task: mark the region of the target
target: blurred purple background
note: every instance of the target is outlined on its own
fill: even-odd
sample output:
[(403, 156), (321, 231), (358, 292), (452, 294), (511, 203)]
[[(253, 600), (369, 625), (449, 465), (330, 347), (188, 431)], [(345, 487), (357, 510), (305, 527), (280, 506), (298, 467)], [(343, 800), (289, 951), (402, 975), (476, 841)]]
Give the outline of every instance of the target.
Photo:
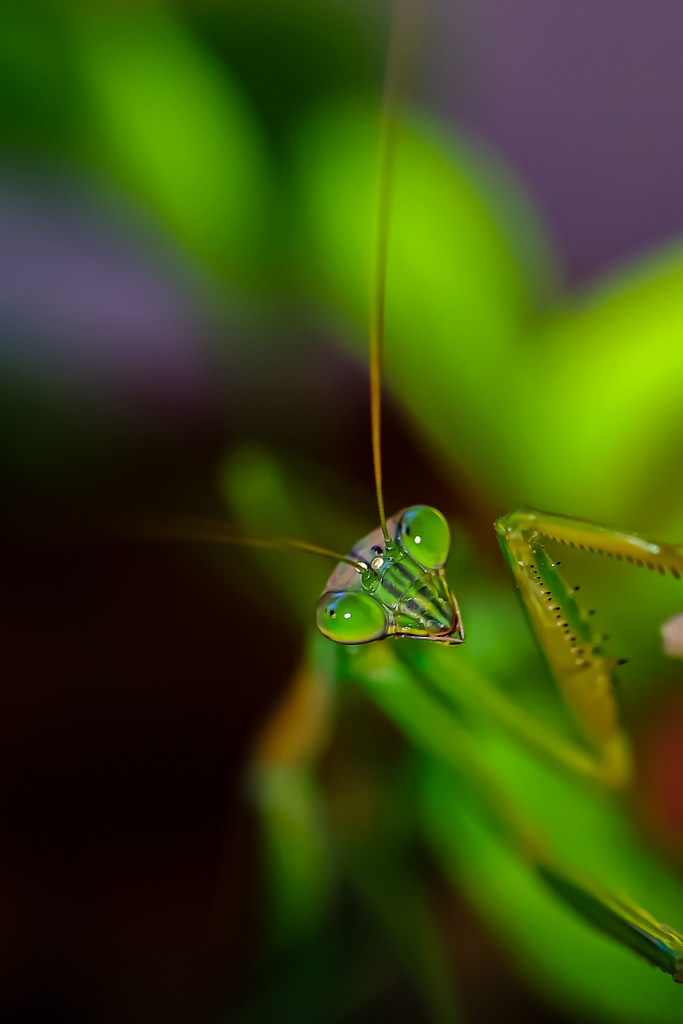
[(143, 416), (163, 411), (186, 415), (214, 401), (210, 370), (203, 347), (209, 335), (179, 258), (175, 267), (169, 240), (144, 231), (141, 213), (109, 199), (100, 183), (52, 169), (50, 174), (18, 166), (0, 175), (0, 321), (4, 325), (4, 358), (26, 359), (37, 379), (43, 378), (53, 389), (68, 388), (72, 402), (77, 394), (105, 407), (115, 403)]
[(574, 0), (568, 2), (541, 0), (435, 0), (427, 90), (431, 105), (455, 124), (463, 123), (488, 143), (516, 170), (556, 241), (569, 283), (585, 281), (613, 263), (674, 238), (683, 230), (683, 5), (675, 0)]

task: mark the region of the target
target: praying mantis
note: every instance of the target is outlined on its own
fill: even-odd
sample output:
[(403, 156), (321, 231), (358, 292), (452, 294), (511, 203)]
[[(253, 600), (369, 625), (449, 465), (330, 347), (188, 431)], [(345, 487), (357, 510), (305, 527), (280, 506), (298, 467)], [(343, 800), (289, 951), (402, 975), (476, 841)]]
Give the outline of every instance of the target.
[[(257, 745), (254, 766), (266, 828), (281, 852), (287, 846), (287, 829), (280, 829), (296, 794), (304, 794), (325, 741), (325, 703), (315, 682), (330, 675), (355, 684), (390, 716), (431, 763), (430, 798), (446, 804), (448, 779), (458, 779), (480, 808), (482, 817), (514, 854), (522, 868), (558, 902), (591, 926), (679, 981), (683, 979), (683, 938), (672, 928), (659, 922), (633, 899), (567, 863), (487, 767), (487, 739), (470, 733), (468, 715), (478, 713), (548, 770), (621, 800), (631, 781), (632, 769), (628, 740), (620, 724), (612, 677), (617, 661), (604, 650), (605, 642), (563, 571), (562, 547), (678, 578), (683, 572), (681, 548), (561, 515), (521, 508), (498, 519), (494, 527), (531, 625), (575, 725), (555, 731), (519, 707), (500, 690), (458, 663), (467, 625), (467, 606), (462, 614), (444, 573), (450, 537), (442, 514), (428, 506), (412, 506), (393, 516), (385, 517), (382, 484), (380, 399), (393, 162), (399, 137), (400, 94), (389, 79), (380, 133), (382, 138), (373, 299), (370, 321), (370, 363), (373, 454), (380, 526), (342, 556), (300, 541), (247, 537), (221, 524), (170, 524), (168, 535), (286, 549), (298, 548), (339, 561), (323, 592), (318, 608), (318, 624), (326, 638), (318, 642), (283, 707), (269, 723)], [(448, 1018), (445, 999), (435, 1017)], [(448, 845), (443, 836), (434, 837), (435, 845)]]

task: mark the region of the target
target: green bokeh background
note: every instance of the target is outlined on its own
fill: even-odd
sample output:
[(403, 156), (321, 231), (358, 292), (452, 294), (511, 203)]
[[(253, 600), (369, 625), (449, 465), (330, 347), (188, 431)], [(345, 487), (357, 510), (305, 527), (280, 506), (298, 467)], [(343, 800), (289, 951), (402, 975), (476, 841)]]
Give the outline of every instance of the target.
[[(330, 567), (298, 556), (191, 549), (171, 554), (216, 587), (225, 611), (226, 694), (237, 705), (251, 698), (240, 684), (241, 658), (270, 680), (268, 694), (245, 728), (235, 774), (239, 804), (252, 809), (254, 903), (238, 920), (243, 956), (230, 987), (184, 1018), (245, 1021), (485, 1020), (482, 977), (516, 977), (529, 1020), (672, 1022), (682, 1018), (683, 993), (668, 979), (593, 930), (549, 893), (492, 826), (455, 749), (470, 750), (568, 863), (632, 895), (659, 919), (683, 930), (683, 822), (666, 790), (679, 791), (683, 758), (655, 774), (661, 724), (679, 715), (680, 667), (662, 655), (659, 625), (683, 607), (681, 582), (573, 553), (563, 554), (565, 575), (579, 582), (615, 657), (630, 659), (619, 673), (619, 698), (642, 771), (633, 794), (613, 800), (559, 775), (497, 730), (476, 695), (479, 678), (568, 736), (574, 735), (494, 547), (492, 519), (521, 503), (590, 519), (671, 541), (683, 539), (683, 484), (678, 469), (683, 446), (683, 261), (679, 243), (645, 254), (576, 292), (562, 290), (560, 265), (533, 201), (501, 160), (417, 106), (406, 114), (393, 185), (387, 296), (387, 490), (391, 502), (438, 504), (450, 520), (454, 544), (448, 571), (469, 634), (465, 649), (422, 654), (447, 689), (465, 694), (458, 712), (446, 713), (393, 656), (390, 644), (341, 653), (311, 633), (315, 607)], [(89, 4), (33, 1), (0, 10), (0, 142), (3, 180), (67, 180), (159, 266), (206, 326), (196, 348), (210, 382), (192, 409), (150, 405), (133, 380), (107, 394), (79, 371), (81, 350), (62, 348), (51, 362), (22, 342), (11, 316), (0, 322), (1, 456), (8, 532), (28, 526), (26, 551), (48, 519), (70, 524), (177, 511), (225, 517), (258, 532), (289, 535), (344, 551), (375, 526), (365, 378), (379, 92), (388, 10), (310, 0)], [(264, 649), (288, 644), (327, 695), (319, 743), (296, 759), (255, 766), (248, 747), (289, 685), (292, 664), (273, 668)], [(486, 939), (477, 967), (448, 923), (453, 892)], [(138, 994), (120, 1019), (139, 1019), (144, 1001)], [(83, 1005), (104, 1006), (106, 992), (96, 987)], [(172, 1009), (159, 1009), (147, 1019), (175, 1020)], [(80, 1007), (76, 981), (64, 1005)], [(153, 375), (163, 381), (163, 346)]]

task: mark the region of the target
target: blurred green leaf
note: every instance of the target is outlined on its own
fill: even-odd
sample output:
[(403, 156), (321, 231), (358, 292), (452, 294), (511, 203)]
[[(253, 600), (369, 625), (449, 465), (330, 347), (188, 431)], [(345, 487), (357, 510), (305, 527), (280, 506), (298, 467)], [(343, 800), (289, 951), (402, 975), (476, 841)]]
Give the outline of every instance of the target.
[[(526, 340), (521, 355), (529, 369), (519, 385), (512, 413), (519, 428), (519, 452), (511, 453), (520, 487), (531, 505), (587, 515), (611, 524), (639, 527), (662, 539), (678, 540), (683, 534), (683, 484), (674, 469), (683, 454), (680, 396), (683, 388), (683, 348), (680, 343), (680, 325), (683, 319), (683, 258), (678, 245), (614, 274), (568, 304), (559, 313), (541, 322)], [(549, 401), (547, 417), (542, 405), (546, 395)]]
[[(460, 801), (451, 776), (433, 763), (425, 769), (425, 805), (428, 830), (446, 868), (473, 903), (505, 937), (506, 945), (531, 983), (578, 1013), (597, 1013), (617, 1021), (668, 1022), (681, 1018), (681, 991), (671, 981), (592, 928), (548, 890), (537, 876), (498, 841), (471, 807)], [(491, 735), (478, 745), (489, 770), (512, 790), (521, 807), (535, 815), (564, 861), (600, 879), (612, 889), (629, 891), (657, 917), (675, 926), (683, 921), (683, 888), (678, 880), (642, 850), (621, 812), (604, 797), (576, 787), (552, 775), (498, 736)]]
[[(469, 147), (421, 123), (409, 122), (400, 138), (393, 193), (387, 292), (387, 364), (389, 380), (444, 467), (465, 470), (470, 478), (484, 484), (502, 512), (518, 502), (675, 536), (683, 533), (683, 485), (675, 471), (683, 450), (679, 397), (683, 384), (683, 359), (678, 328), (683, 312), (680, 249), (659, 254), (549, 311), (550, 283), (540, 264), (550, 262), (533, 217), (508, 172)], [(376, 126), (368, 112), (348, 109), (309, 123), (297, 150), (302, 209), (319, 272), (311, 285), (359, 328), (364, 322), (373, 246)]]
[(462, 1019), (457, 1004), (454, 982), (442, 938), (437, 929), (427, 893), (413, 864), (386, 837), (384, 842), (367, 842), (347, 856), (344, 867), (358, 893), (388, 940), (407, 973), (412, 979), (433, 1024), (454, 1024)]
[[(387, 290), (387, 333), (386, 358), (389, 380), (438, 455), (451, 467), (464, 463), (498, 491), (505, 480), (512, 487), (511, 469), (498, 445), (502, 413), (509, 401), (510, 380), (514, 378), (514, 344), (549, 285), (540, 265), (549, 263), (539, 231), (515, 186), (475, 150), (453, 140), (424, 122), (411, 122), (400, 138), (393, 191)], [(334, 302), (359, 327), (365, 323), (374, 240), (377, 121), (370, 111), (356, 107), (330, 112), (308, 124), (298, 145), (297, 162), (302, 209), (318, 277), (310, 282), (326, 300)]]
[(321, 825), (322, 803), (316, 778), (309, 766), (296, 768), (290, 765), (261, 765), (254, 780), (262, 826), (265, 874), (267, 882), (267, 899), (270, 939), (276, 948), (297, 944), (305, 937), (318, 929), (327, 899), (331, 873), (330, 856)]
[[(281, 537), (317, 543), (328, 549), (336, 545), (342, 554), (352, 546), (354, 533), (354, 515), (336, 507), (320, 487), (320, 470), (306, 464), (297, 474), (273, 455), (255, 445), (245, 445), (233, 451), (220, 470), (219, 486), (230, 511), (230, 517), (256, 536), (266, 538)], [(273, 587), (273, 598), (279, 608), (281, 600), (306, 626), (313, 623), (318, 599), (335, 565), (334, 559), (299, 552), (285, 553), (253, 550), (254, 555)]]
[(360, 5), (343, 3), (332, 0), (232, 0), (228, 3), (216, 3), (211, 0), (190, 0), (184, 7), (184, 16), (211, 50), (220, 56), (248, 92), (277, 150), (288, 147), (292, 131), (303, 116), (325, 104), (338, 102), (339, 96), (363, 96), (379, 82), (385, 45), (379, 17), (368, 17), (372, 12)]
[(261, 732), (253, 755), (250, 773), (251, 789), (258, 807), (261, 821), (264, 868), (267, 888), (268, 934), (272, 950), (281, 955), (283, 950), (307, 942), (321, 927), (329, 906), (335, 872), (321, 786), (316, 770), (316, 762), (329, 730), (334, 690), (335, 651), (318, 635), (313, 636), (301, 668), (295, 675), (282, 702)]
[[(266, 537), (290, 537), (294, 539), (307, 539), (306, 523), (296, 496), (289, 487), (277, 462), (267, 453), (255, 447), (243, 447), (234, 452), (221, 470), (221, 489), (227, 501), (231, 517), (255, 535)], [(331, 570), (325, 561), (299, 552), (291, 553), (255, 550), (254, 555), (273, 587), (272, 609), (278, 615), (283, 601), (286, 609), (306, 624), (312, 623), (316, 603), (325, 581), (327, 569)]]
[(44, 0), (25, 0), (20, 4), (4, 3), (0, 6), (0, 137), (4, 143), (26, 145), (39, 150), (72, 141), (74, 130), (79, 123), (80, 106), (79, 83), (62, 5)]
[(244, 278), (263, 258), (270, 197), (267, 161), (260, 130), (247, 102), (227, 71), (186, 32), (166, 7), (152, 3), (135, 6), (107, 3), (74, 7), (71, 32), (89, 91), (94, 158), (98, 159), (98, 147), (115, 172), (150, 203), (189, 246), (218, 267)]

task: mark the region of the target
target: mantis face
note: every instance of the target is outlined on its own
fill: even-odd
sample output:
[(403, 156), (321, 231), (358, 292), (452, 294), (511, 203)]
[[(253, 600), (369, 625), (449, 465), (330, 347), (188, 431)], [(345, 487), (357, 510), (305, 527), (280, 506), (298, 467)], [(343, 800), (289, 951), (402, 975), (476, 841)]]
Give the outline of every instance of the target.
[(377, 529), (357, 543), (348, 556), (357, 566), (340, 562), (327, 583), (317, 607), (317, 624), (322, 633), (330, 639), (343, 644), (369, 643), (392, 635), (458, 644), (465, 640), (458, 606), (445, 578), (444, 569), (450, 545), (450, 534), (447, 522), (439, 510), (418, 504), (404, 510), (387, 520), (387, 537)]

